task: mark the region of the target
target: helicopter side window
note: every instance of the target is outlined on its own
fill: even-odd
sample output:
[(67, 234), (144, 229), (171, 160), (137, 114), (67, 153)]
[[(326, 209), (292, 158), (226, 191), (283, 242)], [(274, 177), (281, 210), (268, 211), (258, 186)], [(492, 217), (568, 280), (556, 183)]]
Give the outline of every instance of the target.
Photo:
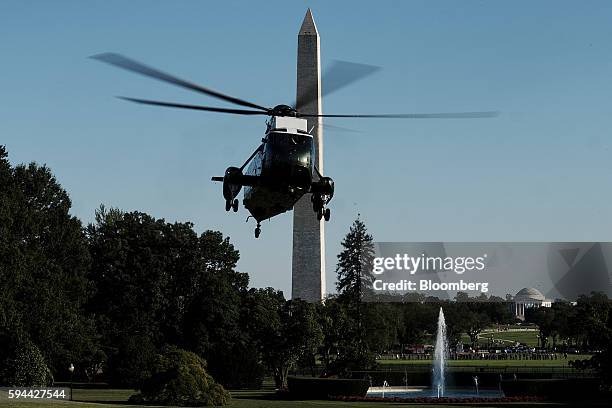
[(302, 135), (292, 135), (291, 138), (292, 143), (298, 145), (304, 144), (307, 142), (308, 138)]
[(276, 146), (276, 148), (293, 150), (295, 148), (301, 148), (308, 145), (311, 138), (307, 135), (292, 134), (284, 133), (270, 133), (268, 136), (268, 140), (271, 146)]

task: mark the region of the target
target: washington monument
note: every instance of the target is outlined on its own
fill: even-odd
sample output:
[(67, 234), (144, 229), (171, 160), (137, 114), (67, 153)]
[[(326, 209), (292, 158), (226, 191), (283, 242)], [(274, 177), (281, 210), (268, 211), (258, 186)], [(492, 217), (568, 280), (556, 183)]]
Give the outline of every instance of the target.
[[(310, 193), (300, 199), (294, 207), (293, 233), (292, 272), (292, 299), (298, 298), (310, 302), (317, 302), (324, 298), (325, 290), (325, 255), (324, 222), (313, 215)], [(298, 35), (297, 70), (297, 109), (301, 112), (307, 114), (322, 114), (321, 94), (320, 41), (319, 35), (310, 9), (308, 9)], [(314, 163), (323, 175), (323, 147), (322, 118), (308, 117), (308, 129), (313, 136), (315, 147), (315, 154)]]

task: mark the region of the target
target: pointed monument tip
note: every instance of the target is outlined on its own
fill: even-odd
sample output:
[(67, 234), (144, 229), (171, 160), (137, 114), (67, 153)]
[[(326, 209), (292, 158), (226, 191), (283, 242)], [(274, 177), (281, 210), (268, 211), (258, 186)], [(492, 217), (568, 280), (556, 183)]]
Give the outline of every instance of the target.
[(318, 33), (314, 19), (310, 8), (308, 8), (301, 27), (299, 33), (299, 35), (318, 35)]

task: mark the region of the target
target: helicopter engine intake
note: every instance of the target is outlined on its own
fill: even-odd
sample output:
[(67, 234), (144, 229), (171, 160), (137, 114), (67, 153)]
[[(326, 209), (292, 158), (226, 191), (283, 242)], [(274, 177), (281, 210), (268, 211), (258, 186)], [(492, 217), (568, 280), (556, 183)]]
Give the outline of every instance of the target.
[(328, 197), (326, 203), (330, 201), (333, 196), (334, 192), (334, 182), (332, 178), (328, 177), (320, 177), (320, 180), (312, 183), (311, 190), (312, 193)]
[(238, 209), (238, 201), (236, 198), (240, 192), (242, 187), (241, 180), (243, 174), (241, 169), (237, 167), (228, 167), (225, 172), (223, 179), (223, 195), (226, 201), (226, 211), (229, 211), (230, 208), (234, 210), (235, 213)]

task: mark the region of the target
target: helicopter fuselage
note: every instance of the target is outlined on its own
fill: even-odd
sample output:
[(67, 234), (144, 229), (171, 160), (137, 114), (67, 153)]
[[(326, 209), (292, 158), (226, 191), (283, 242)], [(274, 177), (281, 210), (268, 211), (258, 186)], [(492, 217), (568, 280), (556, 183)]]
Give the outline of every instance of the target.
[(244, 186), (243, 205), (257, 222), (256, 237), (260, 234), (260, 222), (290, 210), (304, 195), (309, 194), (314, 212), (319, 220), (329, 220), (330, 212), (326, 205), (331, 200), (334, 190), (333, 180), (320, 174), (314, 163), (316, 151), (313, 137), (307, 130), (307, 120), (295, 117), (273, 116), (267, 123), (267, 129), (261, 144), (241, 167), (228, 167), (223, 177), (213, 177), (213, 181), (223, 181), (223, 194), (226, 204), (226, 211), (238, 209), (238, 195)]
[(269, 121), (265, 136), (262, 140), (262, 146), (253, 158), (246, 172), (247, 176), (256, 177), (260, 182), (245, 186), (243, 203), (245, 207), (258, 222), (290, 210), (299, 199), (310, 190), (314, 172), (313, 165), (313, 159), (315, 154), (313, 138), (306, 129), (307, 123), (305, 119), (286, 117), (274, 117)]

